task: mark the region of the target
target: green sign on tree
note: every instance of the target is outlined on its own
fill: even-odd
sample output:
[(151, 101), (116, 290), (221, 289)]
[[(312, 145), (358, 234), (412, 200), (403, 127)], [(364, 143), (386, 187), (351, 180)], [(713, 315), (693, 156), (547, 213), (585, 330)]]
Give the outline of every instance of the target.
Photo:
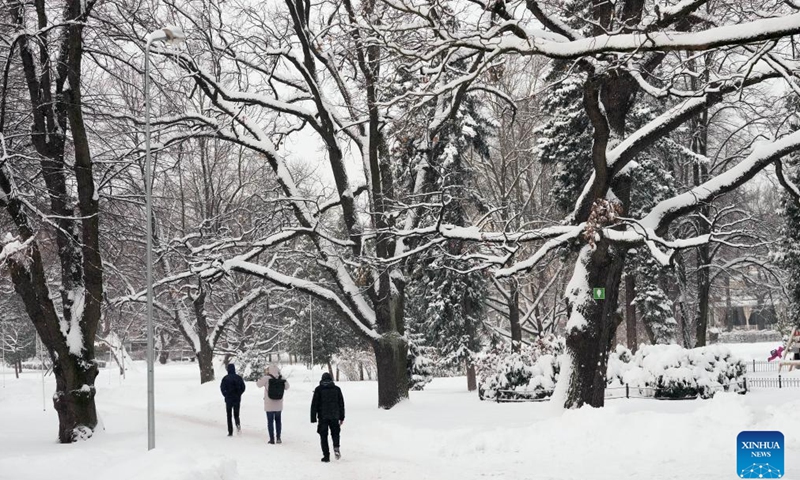
[(605, 288), (593, 288), (593, 298), (596, 300), (604, 300), (605, 298)]

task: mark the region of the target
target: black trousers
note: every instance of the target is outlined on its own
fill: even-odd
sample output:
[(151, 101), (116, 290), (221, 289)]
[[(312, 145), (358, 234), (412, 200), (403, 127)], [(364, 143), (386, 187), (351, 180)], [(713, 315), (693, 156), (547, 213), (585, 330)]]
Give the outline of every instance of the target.
[(330, 434), (332, 439), (334, 448), (339, 448), (340, 444), (340, 431), (341, 429), (338, 420), (324, 419), (320, 419), (318, 425), (317, 431), (320, 436), (320, 441), (322, 452), (324, 457), (330, 457), (330, 452), (328, 442), (328, 430), (330, 430)]
[(240, 410), (240, 402), (230, 403), (226, 402), (226, 410), (228, 433), (232, 434), (233, 432), (232, 413), (237, 427), (240, 425), (240, 416), (239, 418)]

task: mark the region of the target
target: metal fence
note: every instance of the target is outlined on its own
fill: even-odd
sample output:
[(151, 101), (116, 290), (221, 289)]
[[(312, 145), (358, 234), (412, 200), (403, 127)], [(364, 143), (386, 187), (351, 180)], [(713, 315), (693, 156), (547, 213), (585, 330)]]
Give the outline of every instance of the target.
[(800, 388), (800, 377), (793, 377), (785, 378), (780, 375), (776, 377), (758, 378), (749, 377), (745, 379), (745, 384), (747, 389), (756, 388)]
[[(618, 387), (607, 387), (605, 390), (605, 399), (636, 398), (645, 398), (650, 399), (655, 397), (657, 389), (652, 387), (631, 387), (626, 385)], [(533, 402), (540, 402), (549, 401), (551, 397), (536, 398), (541, 392), (522, 390), (497, 390), (494, 400), (498, 403)]]
[(772, 362), (764, 361), (759, 361), (753, 360), (747, 363), (747, 371), (750, 373), (773, 372), (778, 372), (779, 370), (780, 362), (776, 360)]
[(549, 401), (551, 397), (536, 398), (538, 392), (522, 390), (497, 390), (494, 400), (498, 403), (532, 402), (538, 402)]
[(627, 384), (619, 387), (606, 387), (605, 392), (605, 399), (636, 398), (647, 398), (645, 399), (655, 398), (657, 389), (650, 387), (631, 387)]

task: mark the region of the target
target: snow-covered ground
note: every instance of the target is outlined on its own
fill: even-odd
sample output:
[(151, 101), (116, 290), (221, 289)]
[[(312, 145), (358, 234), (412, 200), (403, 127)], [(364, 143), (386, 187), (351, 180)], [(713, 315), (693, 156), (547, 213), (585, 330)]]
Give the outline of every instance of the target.
[(771, 351), (779, 347), (783, 342), (778, 341), (776, 342), (764, 342), (754, 343), (732, 344), (720, 344), (730, 349), (733, 354), (742, 359), (749, 361), (753, 360), (760, 361), (767, 361)]
[[(243, 436), (227, 438), (224, 408), (217, 382), (201, 386), (196, 364), (157, 365), (157, 449), (146, 452), (146, 394), (144, 365), (138, 364), (122, 383), (114, 370), (103, 370), (98, 379), (98, 408), (106, 429), (87, 442), (63, 446), (55, 443), (57, 419), (49, 398), (43, 412), (41, 375), (26, 372), (19, 380), (7, 375), (5, 388), (0, 387), (0, 480), (86, 480), (181, 480), (346, 479), (350, 480), (551, 479), (616, 479), (735, 478), (736, 435), (743, 430), (781, 430), (786, 438), (786, 479), (800, 479), (800, 389), (759, 389), (747, 395), (721, 394), (706, 401), (610, 400), (606, 408), (563, 411), (548, 403), (499, 404), (479, 401), (477, 395), (466, 392), (465, 378), (436, 379), (422, 392), (412, 392), (411, 399), (386, 412), (377, 408), (377, 385), (373, 382), (340, 382), (347, 404), (347, 418), (342, 430), (342, 460), (322, 465), (317, 436), (308, 416), (311, 392), (321, 371), (313, 372), (285, 367), (291, 386), (285, 398), (283, 445), (267, 445), (261, 392), (250, 382), (242, 403)], [(49, 397), (54, 389), (53, 377), (46, 377), (45, 389)], [(753, 346), (754, 357), (764, 356), (761, 348)]]

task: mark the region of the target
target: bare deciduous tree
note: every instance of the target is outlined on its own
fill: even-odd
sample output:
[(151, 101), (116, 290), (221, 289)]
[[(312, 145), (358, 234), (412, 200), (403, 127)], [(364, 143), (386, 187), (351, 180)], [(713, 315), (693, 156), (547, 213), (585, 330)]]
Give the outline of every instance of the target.
[[(42, 2), (5, 2), (2, 8), (9, 36), (3, 92), (0, 126), (3, 155), (0, 165), (0, 204), (16, 226), (16, 240), (7, 239), (4, 251), (16, 292), (21, 296), (28, 314), (53, 361), (56, 385), (53, 401), (59, 417), (59, 440), (64, 443), (90, 437), (97, 424), (94, 381), (98, 372), (94, 357), (94, 343), (100, 319), (103, 290), (103, 271), (99, 241), (99, 197), (94, 181), (94, 165), (83, 114), (82, 93), (82, 64), (84, 52), (85, 26), (96, 1), (66, 0), (53, 5)], [(10, 72), (12, 65), (14, 74), (22, 75), (27, 89), (27, 109), (30, 115), (16, 124), (5, 118)], [(57, 249), (53, 254), (59, 266), (60, 282), (50, 282), (47, 272), (49, 266), (43, 255), (48, 235), (54, 236)], [(29, 200), (34, 187), (44, 190), (48, 203), (40, 208)], [(28, 155), (35, 155), (39, 165), (21, 166)], [(14, 136), (25, 129), (30, 138), (27, 144)], [(9, 127), (18, 128), (9, 136)]]

